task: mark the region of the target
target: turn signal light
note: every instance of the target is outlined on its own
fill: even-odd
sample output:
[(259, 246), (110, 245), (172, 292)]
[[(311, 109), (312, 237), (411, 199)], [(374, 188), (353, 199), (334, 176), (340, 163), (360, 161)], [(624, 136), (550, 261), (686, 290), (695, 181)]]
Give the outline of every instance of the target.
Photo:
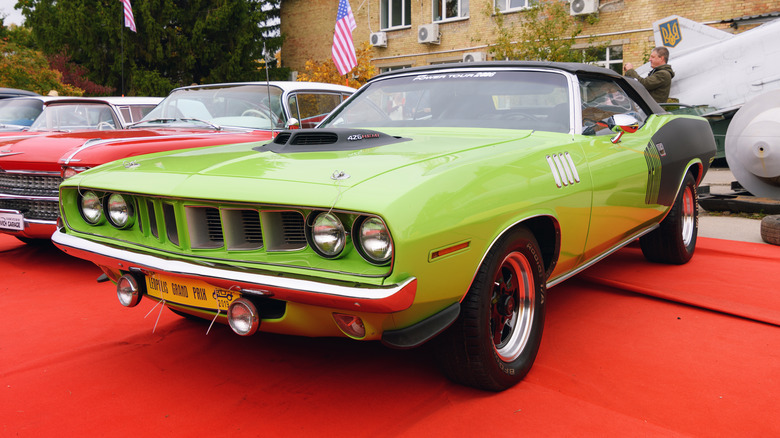
[(244, 298), (240, 298), (233, 301), (230, 305), (227, 312), (227, 316), (230, 327), (236, 333), (242, 336), (248, 336), (254, 334), (257, 330), (260, 324), (259, 314), (254, 304), (250, 301)]
[(134, 307), (140, 302), (142, 295), (137, 280), (131, 274), (124, 274), (117, 282), (117, 295), (121, 304), (126, 307)]
[(352, 315), (337, 313), (333, 313), (333, 317), (340, 330), (349, 337), (360, 339), (364, 337), (366, 333), (364, 324), (361, 318)]

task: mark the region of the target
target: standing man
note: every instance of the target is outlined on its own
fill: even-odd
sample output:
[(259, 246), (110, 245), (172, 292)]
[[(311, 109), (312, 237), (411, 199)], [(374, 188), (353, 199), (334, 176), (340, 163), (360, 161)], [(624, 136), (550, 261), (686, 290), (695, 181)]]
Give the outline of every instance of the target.
[(666, 103), (669, 97), (672, 79), (675, 74), (670, 65), (668, 65), (669, 51), (664, 47), (655, 47), (650, 54), (649, 61), (652, 69), (646, 78), (642, 78), (633, 68), (631, 63), (624, 64), (624, 75), (636, 79), (647, 89), (654, 100), (659, 103)]

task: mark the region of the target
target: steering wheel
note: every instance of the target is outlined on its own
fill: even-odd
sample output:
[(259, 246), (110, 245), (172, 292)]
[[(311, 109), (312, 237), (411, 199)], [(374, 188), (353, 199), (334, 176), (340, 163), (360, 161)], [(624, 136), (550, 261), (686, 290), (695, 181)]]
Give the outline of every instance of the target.
[(103, 121), (103, 122), (98, 123), (97, 128), (99, 130), (114, 130), (115, 128), (113, 125), (107, 122)]
[(537, 122), (539, 121), (539, 119), (533, 115), (522, 112), (520, 112), (512, 111), (507, 114), (506, 119), (509, 120), (514, 120), (518, 121), (521, 120), (529, 120)]

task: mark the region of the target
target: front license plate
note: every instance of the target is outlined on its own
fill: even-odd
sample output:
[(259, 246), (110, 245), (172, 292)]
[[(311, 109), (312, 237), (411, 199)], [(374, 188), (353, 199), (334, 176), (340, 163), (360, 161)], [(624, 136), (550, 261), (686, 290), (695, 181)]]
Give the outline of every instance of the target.
[(157, 274), (146, 275), (147, 294), (154, 297), (173, 303), (204, 309), (226, 311), (233, 300), (240, 297), (239, 293), (218, 288), (200, 280), (183, 278)]
[(20, 231), (24, 230), (24, 219), (22, 214), (18, 213), (4, 212), (0, 212), (0, 229), (16, 230)]

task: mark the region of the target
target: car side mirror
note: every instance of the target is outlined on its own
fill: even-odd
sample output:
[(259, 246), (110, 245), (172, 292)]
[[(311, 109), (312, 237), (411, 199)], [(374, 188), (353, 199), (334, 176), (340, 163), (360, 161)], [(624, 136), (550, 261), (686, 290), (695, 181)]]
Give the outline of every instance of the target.
[(607, 122), (608, 126), (612, 131), (617, 132), (617, 135), (610, 140), (614, 144), (620, 142), (623, 134), (636, 132), (641, 127), (640, 121), (634, 116), (627, 114), (615, 114), (608, 119)]
[(300, 123), (298, 119), (294, 118), (290, 118), (285, 124), (285, 129), (300, 129)]

